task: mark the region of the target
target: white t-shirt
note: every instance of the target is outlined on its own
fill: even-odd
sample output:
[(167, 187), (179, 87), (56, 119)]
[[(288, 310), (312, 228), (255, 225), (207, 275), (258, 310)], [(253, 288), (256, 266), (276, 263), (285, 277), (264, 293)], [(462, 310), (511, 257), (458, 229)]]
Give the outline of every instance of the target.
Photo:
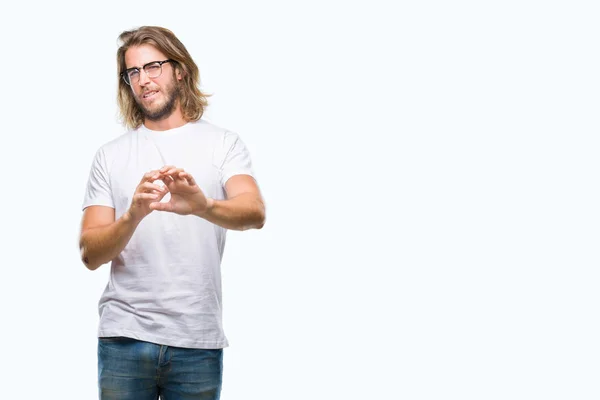
[[(168, 212), (154, 211), (141, 221), (126, 247), (111, 263), (110, 278), (99, 302), (99, 323), (98, 336), (124, 336), (165, 345), (190, 348), (221, 348), (229, 346), (222, 327), (222, 299), (220, 266), (225, 243), (226, 230), (199, 217), (191, 215), (183, 216)], [(129, 209), (134, 191), (145, 173), (171, 164), (190, 173), (206, 196), (219, 200), (225, 198), (224, 185), (230, 177), (240, 174), (253, 175), (250, 154), (237, 134), (201, 120), (167, 131), (152, 131), (143, 126), (128, 132), (102, 146), (97, 152), (92, 165), (82, 208), (98, 204), (114, 208), (117, 219)]]

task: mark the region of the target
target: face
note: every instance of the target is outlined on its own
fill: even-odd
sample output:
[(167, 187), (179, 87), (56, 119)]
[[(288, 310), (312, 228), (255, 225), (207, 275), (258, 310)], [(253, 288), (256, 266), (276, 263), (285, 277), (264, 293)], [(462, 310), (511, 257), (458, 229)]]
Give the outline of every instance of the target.
[(142, 46), (132, 47), (127, 50), (125, 54), (125, 63), (127, 69), (136, 67), (139, 68), (139, 82), (131, 82), (131, 87), (134, 98), (142, 111), (146, 119), (153, 121), (159, 121), (165, 119), (171, 115), (178, 104), (179, 94), (180, 91), (179, 86), (180, 75), (175, 69), (175, 65), (171, 62), (162, 64), (162, 73), (157, 78), (149, 78), (145, 71), (141, 67), (148, 63), (155, 61), (165, 61), (168, 57), (151, 45), (140, 45)]

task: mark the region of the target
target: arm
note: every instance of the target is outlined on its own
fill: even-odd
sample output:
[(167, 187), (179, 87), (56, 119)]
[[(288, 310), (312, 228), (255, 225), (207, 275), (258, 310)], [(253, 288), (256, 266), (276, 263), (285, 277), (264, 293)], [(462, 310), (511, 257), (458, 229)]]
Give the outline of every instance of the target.
[(248, 175), (233, 175), (226, 183), (225, 187), (227, 196), (227, 200), (221, 200), (207, 199), (207, 206), (205, 210), (196, 212), (195, 215), (199, 216), (211, 222), (227, 229), (238, 230), (257, 229), (261, 229), (264, 225), (266, 217), (265, 206), (258, 187), (254, 179)]
[(143, 218), (153, 211), (148, 206), (154, 202), (158, 202), (169, 192), (164, 188), (153, 183), (158, 177), (157, 171), (150, 171), (143, 176), (134, 193), (130, 207), (119, 219), (115, 221), (115, 208), (104, 206), (90, 206), (85, 209), (82, 221), (80, 240), (80, 248), (82, 260), (88, 269), (93, 270), (117, 257), (123, 250), (131, 238), (135, 230)]
[(88, 269), (94, 270), (118, 256), (128, 243), (138, 224), (130, 217), (129, 213), (125, 213), (122, 217), (115, 221), (115, 211), (113, 208), (104, 206), (91, 206), (85, 209), (82, 221), (80, 240), (79, 244), (81, 253), (82, 260)]
[(253, 177), (244, 174), (234, 175), (225, 183), (226, 200), (216, 200), (206, 197), (191, 175), (182, 169), (171, 166), (165, 166), (160, 171), (160, 176), (171, 195), (170, 202), (155, 202), (149, 205), (150, 209), (177, 213), (181, 215), (195, 215), (215, 224), (227, 229), (237, 230), (258, 229), (262, 228), (265, 222), (265, 207), (258, 187)]

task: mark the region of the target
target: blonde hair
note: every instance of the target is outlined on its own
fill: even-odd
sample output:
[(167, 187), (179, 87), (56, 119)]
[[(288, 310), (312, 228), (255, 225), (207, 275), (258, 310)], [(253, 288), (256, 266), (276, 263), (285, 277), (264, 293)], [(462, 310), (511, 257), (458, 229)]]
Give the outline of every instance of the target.
[(122, 43), (117, 52), (118, 78), (118, 91), (117, 100), (122, 122), (126, 127), (135, 129), (142, 125), (144, 118), (142, 111), (134, 99), (131, 88), (122, 80), (121, 73), (126, 70), (125, 53), (129, 48), (146, 44), (152, 45), (169, 59), (174, 60), (173, 66), (181, 71), (182, 79), (180, 97), (180, 105), (183, 116), (186, 121), (196, 121), (201, 118), (208, 103), (207, 99), (210, 95), (202, 92), (199, 88), (200, 81), (199, 70), (186, 48), (172, 32), (165, 28), (153, 26), (143, 26), (134, 30), (124, 31), (119, 35), (119, 39)]

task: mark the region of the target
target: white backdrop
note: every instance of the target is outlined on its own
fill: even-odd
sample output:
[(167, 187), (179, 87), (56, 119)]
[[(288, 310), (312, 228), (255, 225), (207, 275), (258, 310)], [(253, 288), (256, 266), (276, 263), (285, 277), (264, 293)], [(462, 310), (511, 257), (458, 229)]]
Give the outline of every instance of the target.
[(598, 9), (593, 1), (522, 1), (208, 2), (127, 1), (87, 3), (62, 1), (8, 4), (0, 14), (2, 50), (0, 165), (5, 174), (0, 200), (3, 266), (1, 299), (2, 391), (8, 399), (96, 399), (96, 356), (97, 302), (107, 281), (109, 266), (90, 273), (79, 260), (77, 242), (82, 202), (88, 171), (97, 148), (123, 132), (116, 118), (116, 51), (119, 32), (142, 25), (161, 25), (175, 31), (200, 66), (203, 90), (214, 94), (205, 118), (238, 133), (248, 145), (267, 205), (267, 224), (261, 231), (229, 232), (223, 263), (224, 326), (231, 345), (226, 351), (222, 399), (477, 399), (599, 399), (600, 362), (598, 242), (600, 238), (598, 174), (600, 87)]

